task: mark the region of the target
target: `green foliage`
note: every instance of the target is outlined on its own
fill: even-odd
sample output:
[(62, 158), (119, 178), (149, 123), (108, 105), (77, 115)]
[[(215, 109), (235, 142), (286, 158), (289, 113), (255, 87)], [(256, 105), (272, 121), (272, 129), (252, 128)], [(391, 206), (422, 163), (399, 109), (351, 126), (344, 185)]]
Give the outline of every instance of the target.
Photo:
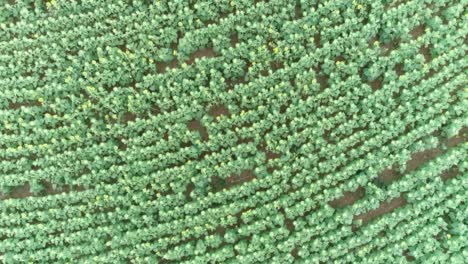
[(64, 1), (18, 0), (0, 2), (0, 257), (4, 263), (401, 263), (412, 259), (424, 263), (463, 263), (466, 257), (467, 205), (467, 155), (466, 32), (465, 1), (427, 0), (398, 1), (342, 0), (257, 1), (247, 0)]

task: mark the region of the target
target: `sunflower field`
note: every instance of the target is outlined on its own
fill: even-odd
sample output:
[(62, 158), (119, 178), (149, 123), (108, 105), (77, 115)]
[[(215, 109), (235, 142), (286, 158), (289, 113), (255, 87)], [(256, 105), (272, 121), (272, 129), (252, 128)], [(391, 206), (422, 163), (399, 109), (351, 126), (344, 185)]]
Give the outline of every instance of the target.
[(467, 263), (468, 255), (468, 113), (467, 0), (91, 0), (0, 0), (0, 263), (279, 263)]

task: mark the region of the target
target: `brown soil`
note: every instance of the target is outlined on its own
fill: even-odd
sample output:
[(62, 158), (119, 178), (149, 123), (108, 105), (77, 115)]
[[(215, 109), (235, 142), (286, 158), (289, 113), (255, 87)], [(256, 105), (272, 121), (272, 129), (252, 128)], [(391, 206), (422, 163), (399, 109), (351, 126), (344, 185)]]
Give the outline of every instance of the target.
[(459, 133), (459, 134), (455, 136), (450, 138), (440, 139), (441, 143), (439, 147), (422, 151), (412, 154), (411, 159), (407, 161), (407, 165), (406, 172), (408, 172), (416, 169), (426, 162), (435, 158), (439, 155), (444, 151), (442, 147), (444, 146), (448, 148), (452, 148), (462, 143), (467, 141), (468, 136), (467, 134), (468, 128), (463, 128)]
[(246, 144), (254, 141), (254, 139), (252, 138), (239, 138), (237, 142), (238, 145), (242, 144)]
[(373, 47), (375, 42), (379, 40), (380, 39), (376, 36), (374, 36), (370, 38), (368, 42), (368, 47), (371, 48)]
[(396, 67), (394, 69), (398, 76), (404, 75), (405, 73), (404, 68), (404, 64), (402, 63), (400, 63), (394, 66)]
[(351, 205), (357, 201), (358, 200), (364, 197), (365, 193), (365, 189), (363, 187), (359, 187), (355, 190), (357, 191), (352, 191), (344, 192), (343, 196), (339, 198), (329, 202), (329, 205), (334, 208), (342, 208), (346, 206)]
[(221, 236), (224, 236), (226, 232), (226, 228), (219, 225), (218, 225), (215, 230), (215, 234), (216, 233)]
[(124, 144), (124, 139), (121, 139), (117, 140), (117, 145), (119, 150), (125, 151), (128, 147), (128, 146), (125, 142)]
[(328, 86), (328, 78), (329, 80), (328, 76), (320, 75), (316, 77), (317, 81), (320, 85), (320, 91), (324, 91)]
[(270, 151), (266, 151), (266, 156), (267, 160), (277, 159), (277, 158), (281, 157), (281, 154), (275, 153)]
[(23, 186), (19, 186), (12, 189), (10, 193), (6, 194), (0, 193), (0, 200), (15, 199), (22, 199), (35, 196), (44, 196), (53, 195), (70, 192), (70, 191), (84, 191), (85, 189), (84, 187), (78, 186), (73, 187), (73, 190), (68, 186), (66, 185), (60, 188), (54, 189), (51, 183), (46, 182), (42, 182), (44, 189), (39, 194), (34, 194), (30, 192), (30, 186), (28, 182)]
[(289, 253), (296, 259), (300, 258), (299, 257), (298, 250), (296, 247)]
[(411, 256), (409, 251), (407, 250), (403, 252), (403, 256), (405, 257), (408, 262), (414, 261), (416, 259), (412, 256)]
[(468, 127), (465, 127), (460, 130), (460, 132), (455, 136), (450, 138), (443, 141), (443, 143), (446, 147), (451, 148), (464, 142), (467, 142), (468, 140)]
[(256, 177), (253, 171), (251, 170), (245, 170), (238, 175), (232, 175), (228, 178), (226, 180), (226, 188), (228, 189), (236, 185), (239, 185), (252, 180)]
[(44, 193), (46, 195), (52, 195), (64, 193), (67, 193), (71, 191), (84, 191), (85, 189), (84, 187), (78, 186), (74, 187), (73, 189), (66, 185), (60, 188), (56, 188), (54, 189), (52, 184), (47, 182), (43, 182), (42, 185), (44, 186), (44, 190), (41, 192)]
[[(280, 61), (272, 61), (271, 63), (270, 61), (270, 66), (273, 72), (274, 72), (280, 69), (284, 68), (284, 63)], [(267, 71), (266, 74), (267, 75), (269, 74), (267, 69), (264, 69)]]
[(303, 17), (303, 15), (301, 7), (300, 1), (296, 1), (295, 10), (295, 19), (299, 19)]
[(422, 36), (424, 34), (425, 26), (423, 25), (418, 25), (420, 26), (416, 26), (413, 30), (412, 29), (410, 33), (413, 38), (416, 39), (420, 36)]
[(225, 181), (219, 177), (217, 176), (212, 176), (210, 179), (210, 184), (214, 192), (216, 192), (220, 191), (224, 188), (225, 184)]
[(317, 47), (315, 48), (320, 48), (322, 47), (321, 42), (321, 37), (320, 32), (319, 32), (315, 34), (314, 39), (314, 45)]
[(4, 194), (0, 193), (0, 200), (13, 199), (21, 199), (33, 196), (29, 189), (29, 183), (26, 183), (24, 186), (16, 187), (12, 189), (10, 193), (6, 194)]
[(399, 46), (399, 40), (396, 39), (387, 43), (381, 43), (380, 46), (383, 53), (386, 57), (389, 54), (395, 49)]
[(239, 42), (238, 37), (238, 36), (237, 32), (233, 32), (235, 33), (231, 34), (231, 40), (230, 42), (232, 47), (236, 47), (238, 42)]
[(257, 147), (258, 150), (262, 152), (265, 152), (267, 161), (269, 160), (276, 159), (282, 156), (281, 155), (281, 154), (273, 152), (269, 150), (267, 150), (265, 142), (261, 142)]
[(440, 153), (440, 149), (430, 149), (415, 153), (411, 155), (411, 159), (407, 161), (406, 166), (406, 170), (407, 172), (412, 171), (416, 169), (422, 165), (424, 163), (430, 160), (435, 158)]
[(172, 69), (177, 68), (178, 62), (178, 60), (177, 59), (173, 59), (173, 60), (167, 63), (163, 62), (156, 62), (156, 69), (158, 73), (165, 73), (168, 69)]
[(419, 51), (419, 53), (423, 55), (425, 59), (425, 62), (428, 63), (430, 62), (432, 58), (431, 59), (430, 48), (428, 47), (421, 47)]
[(186, 191), (184, 193), (185, 196), (188, 201), (191, 201), (192, 199), (190, 195), (193, 190), (194, 190), (195, 186), (191, 181), (186, 187)]
[(454, 167), (450, 169), (443, 172), (442, 171), (441, 177), (443, 181), (446, 181), (456, 177), (459, 173), (459, 169), (458, 167)]
[(398, 179), (402, 176), (402, 174), (396, 170), (392, 168), (388, 168), (381, 172), (377, 179), (384, 184), (388, 184)]
[(135, 121), (137, 116), (136, 115), (135, 113), (127, 112), (122, 116), (122, 121), (125, 125), (126, 124), (129, 122), (133, 122)]
[(386, 201), (380, 204), (378, 208), (368, 212), (355, 216), (355, 220), (362, 220), (363, 224), (367, 223), (376, 218), (380, 216), (391, 212), (397, 208), (406, 205), (406, 200), (403, 195), (401, 196), (393, 199), (389, 201)]
[(214, 57), (218, 56), (214, 51), (212, 48), (204, 48), (206, 49), (201, 49), (197, 51), (192, 54), (187, 62), (188, 66), (189, 65), (193, 64), (196, 60), (197, 59), (204, 57), (211, 58), (209, 57)]
[(345, 58), (341, 55), (340, 55), (335, 58), (335, 62), (345, 62)]
[(219, 116), (224, 115), (229, 116), (230, 114), (229, 110), (223, 105), (222, 104), (218, 104), (211, 107), (209, 111), (208, 110), (209, 115), (213, 116), (215, 118)]
[(292, 220), (289, 219), (285, 219), (284, 224), (285, 222), (285, 225), (290, 232), (294, 232), (295, 228), (295, 227)]
[(211, 179), (211, 185), (214, 191), (216, 192), (220, 191), (224, 189), (229, 189), (237, 185), (240, 185), (244, 183), (248, 182), (252, 180), (256, 177), (253, 171), (251, 170), (245, 170), (239, 174), (234, 174), (224, 180), (217, 176), (212, 176)]
[(369, 83), (369, 84), (371, 87), (373, 91), (375, 91), (381, 89), (383, 85), (382, 78), (378, 78), (370, 82)]
[(207, 141), (209, 138), (206, 127), (202, 125), (200, 121), (196, 120), (194, 120), (187, 123), (187, 125), (188, 129), (192, 131), (198, 131), (203, 141)]
[(31, 102), (21, 102), (12, 103), (14, 102), (9, 103), (8, 108), (14, 110), (20, 109), (20, 108), (24, 106), (25, 107), (30, 107), (35, 106), (39, 107), (43, 104), (38, 101), (33, 101)]

